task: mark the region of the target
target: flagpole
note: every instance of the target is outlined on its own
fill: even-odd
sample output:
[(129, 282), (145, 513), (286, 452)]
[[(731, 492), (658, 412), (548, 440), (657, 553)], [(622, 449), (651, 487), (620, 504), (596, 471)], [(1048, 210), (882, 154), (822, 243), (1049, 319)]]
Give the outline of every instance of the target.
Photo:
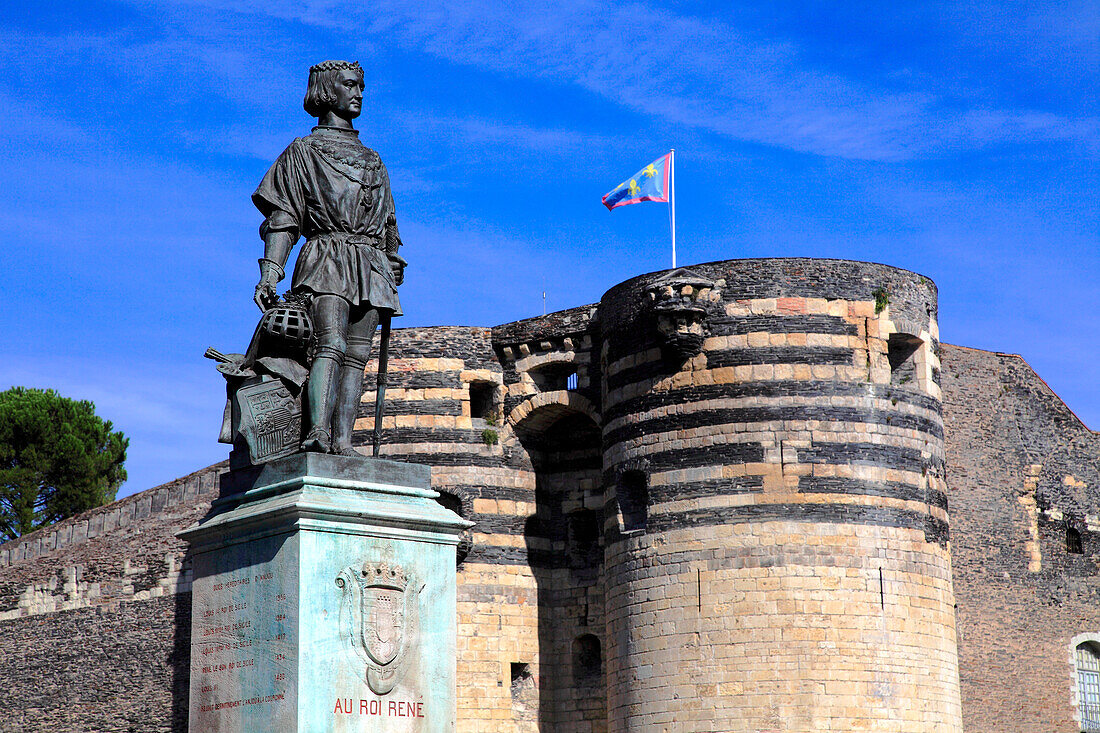
[(669, 164), (670, 172), (670, 197), (671, 219), (672, 259), (672, 268), (676, 269), (676, 243), (675, 220), (675, 178), (674, 155), (674, 149), (670, 149)]

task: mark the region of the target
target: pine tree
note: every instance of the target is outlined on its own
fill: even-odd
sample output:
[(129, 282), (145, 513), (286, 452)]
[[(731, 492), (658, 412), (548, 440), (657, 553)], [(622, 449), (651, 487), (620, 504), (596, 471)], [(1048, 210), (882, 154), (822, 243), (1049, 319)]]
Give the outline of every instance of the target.
[(129, 440), (120, 432), (112, 430), (112, 423), (96, 416), (93, 402), (70, 400), (51, 390), (16, 387), (0, 393), (0, 541), (5, 541), (87, 510), (113, 501), (118, 488), (126, 479), (124, 464)]

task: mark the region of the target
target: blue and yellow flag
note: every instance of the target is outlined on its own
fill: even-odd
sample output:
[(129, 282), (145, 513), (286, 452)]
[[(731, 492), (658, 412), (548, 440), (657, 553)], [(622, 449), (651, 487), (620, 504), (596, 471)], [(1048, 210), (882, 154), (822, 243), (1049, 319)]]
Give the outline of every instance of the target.
[(610, 211), (616, 207), (645, 201), (668, 202), (670, 165), (671, 152), (656, 160), (622, 183), (602, 198), (603, 203)]

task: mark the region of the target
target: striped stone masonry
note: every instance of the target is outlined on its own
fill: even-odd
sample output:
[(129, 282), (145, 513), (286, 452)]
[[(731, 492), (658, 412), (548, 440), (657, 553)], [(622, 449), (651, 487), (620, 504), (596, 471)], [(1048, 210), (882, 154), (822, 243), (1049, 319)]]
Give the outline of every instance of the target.
[(695, 299), (705, 307), (703, 348), (692, 357), (670, 359), (642, 296), (655, 276), (640, 277), (612, 289), (599, 304), (604, 369), (603, 479), (607, 488), (604, 529), (606, 545), (609, 731), (637, 731), (662, 727), (683, 731), (838, 730), (961, 731), (944, 459), (935, 286), (921, 276), (884, 266), (833, 261), (773, 260), (718, 263), (690, 268), (690, 275), (714, 283), (718, 296)]

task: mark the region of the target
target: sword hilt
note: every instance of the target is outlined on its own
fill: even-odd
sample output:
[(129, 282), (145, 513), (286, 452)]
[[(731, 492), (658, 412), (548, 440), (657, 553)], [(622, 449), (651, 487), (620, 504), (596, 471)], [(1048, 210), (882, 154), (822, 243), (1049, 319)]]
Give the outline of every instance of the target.
[(231, 359), (213, 347), (209, 347), (204, 353), (204, 357), (222, 363), (227, 363), (231, 361)]

